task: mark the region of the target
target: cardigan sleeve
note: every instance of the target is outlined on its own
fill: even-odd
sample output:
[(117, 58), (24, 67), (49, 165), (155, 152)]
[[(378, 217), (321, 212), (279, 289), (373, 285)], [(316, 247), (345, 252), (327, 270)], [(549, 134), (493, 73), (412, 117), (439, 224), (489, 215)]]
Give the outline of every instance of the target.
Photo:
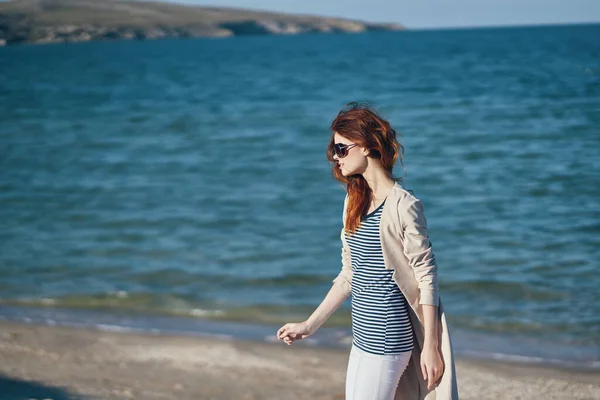
[(400, 219), (402, 224), (403, 234), (403, 243), (404, 253), (408, 260), (409, 264), (412, 268), (416, 277), (420, 291), (420, 304), (425, 304), (439, 306), (439, 291), (437, 279), (437, 266), (431, 243), (427, 231), (427, 223), (422, 202), (418, 199), (412, 197), (406, 200), (407, 205), (400, 207)]
[[(340, 237), (342, 244), (341, 258), (342, 266), (341, 270), (333, 281), (334, 284), (339, 285), (344, 291), (347, 296), (351, 293), (351, 284), (353, 271), (352, 270), (351, 256), (349, 247), (345, 239), (345, 228), (343, 227), (341, 231)], [(344, 202), (343, 217), (344, 226), (345, 224), (346, 208), (348, 199), (347, 195)]]

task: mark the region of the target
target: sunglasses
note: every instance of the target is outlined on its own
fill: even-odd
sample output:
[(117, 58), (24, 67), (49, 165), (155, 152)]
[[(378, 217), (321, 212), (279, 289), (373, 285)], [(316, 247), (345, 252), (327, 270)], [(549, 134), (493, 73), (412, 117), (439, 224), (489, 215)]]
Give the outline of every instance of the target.
[(337, 143), (333, 145), (333, 153), (339, 158), (343, 158), (347, 156), (348, 154), (349, 149), (353, 147), (358, 145), (357, 143), (351, 144), (350, 145), (339, 143)]

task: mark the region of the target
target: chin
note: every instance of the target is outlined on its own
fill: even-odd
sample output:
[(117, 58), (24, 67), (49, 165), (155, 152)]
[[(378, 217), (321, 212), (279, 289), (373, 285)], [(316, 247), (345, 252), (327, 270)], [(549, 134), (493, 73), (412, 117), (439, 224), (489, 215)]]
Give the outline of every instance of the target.
[(350, 176), (356, 173), (357, 172), (346, 170), (348, 169), (343, 168), (342, 170), (341, 168), (341, 172), (343, 176)]

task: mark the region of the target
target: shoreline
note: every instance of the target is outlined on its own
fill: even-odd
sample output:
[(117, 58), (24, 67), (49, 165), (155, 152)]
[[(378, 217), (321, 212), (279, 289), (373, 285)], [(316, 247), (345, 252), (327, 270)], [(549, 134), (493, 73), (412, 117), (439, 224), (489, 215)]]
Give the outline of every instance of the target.
[[(299, 345), (287, 346), (282, 343), (264, 343), (256, 341), (128, 332), (109, 332), (96, 329), (37, 325), (16, 322), (0, 321), (0, 393), (14, 392), (13, 397), (66, 399), (85, 398), (194, 399), (343, 399), (348, 350)], [(461, 399), (494, 398), (498, 399), (531, 398), (558, 399), (600, 399), (600, 372), (527, 365), (488, 360), (476, 360), (460, 357), (456, 364)]]
[[(187, 315), (152, 314), (135, 312), (130, 310), (71, 308), (48, 306), (32, 306), (4, 305), (0, 304), (0, 321), (47, 326), (62, 326), (76, 328), (88, 328), (111, 332), (122, 332), (145, 335), (163, 334), (168, 335), (211, 338), (269, 343), (276, 342), (275, 332), (282, 325), (264, 321), (252, 323), (245, 320), (223, 320), (192, 317)], [(593, 346), (574, 346), (564, 343), (525, 336), (512, 333), (495, 334), (465, 330), (450, 325), (453, 345), (456, 357), (478, 361), (540, 367), (546, 367), (578, 371), (600, 372), (600, 348)], [(329, 326), (325, 324), (315, 335), (299, 343), (299, 345), (329, 349), (349, 349), (352, 339), (351, 326)]]

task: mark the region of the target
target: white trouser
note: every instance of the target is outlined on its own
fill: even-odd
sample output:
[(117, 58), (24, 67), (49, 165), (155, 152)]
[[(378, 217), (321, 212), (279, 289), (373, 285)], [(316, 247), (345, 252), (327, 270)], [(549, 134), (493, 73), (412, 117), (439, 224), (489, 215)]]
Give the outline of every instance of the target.
[(377, 355), (366, 352), (353, 345), (352, 346), (349, 357), (346, 380), (346, 400), (393, 400), (397, 386), (401, 377), (409, 362), (412, 352), (410, 351), (398, 354), (390, 355)]

